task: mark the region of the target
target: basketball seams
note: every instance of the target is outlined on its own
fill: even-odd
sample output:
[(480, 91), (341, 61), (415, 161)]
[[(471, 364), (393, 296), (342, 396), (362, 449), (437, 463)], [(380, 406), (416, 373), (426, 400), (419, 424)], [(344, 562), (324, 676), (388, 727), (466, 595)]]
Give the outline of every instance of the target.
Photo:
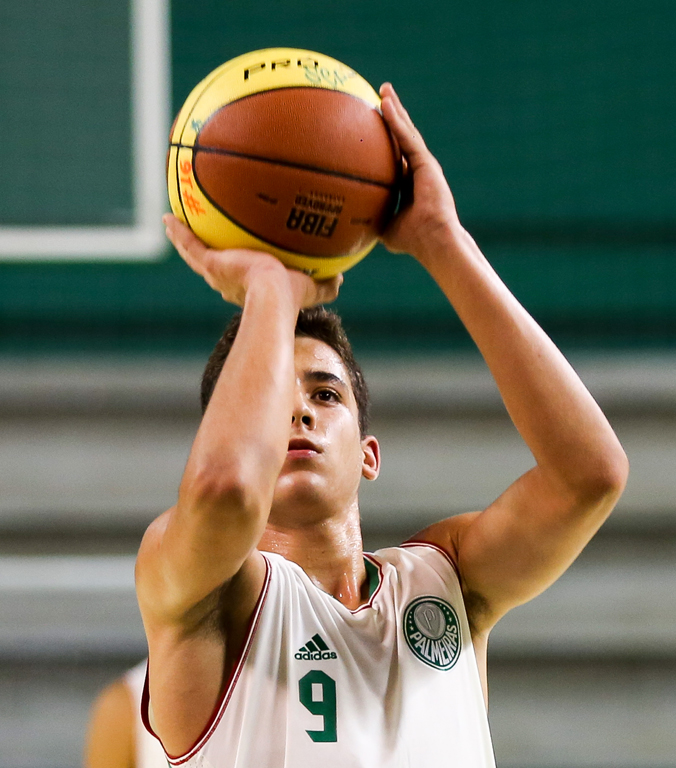
[[(170, 136), (170, 147), (176, 147), (176, 165), (175, 172), (177, 181), (180, 177), (180, 149), (193, 149), (182, 143), (183, 138), (190, 119), (200, 101), (203, 95), (225, 72), (230, 70), (235, 64), (236, 59), (224, 64), (213, 72), (202, 81), (203, 86), (199, 91), (195, 87), (187, 99), (193, 101), (184, 118), (180, 127), (175, 126), (173, 134), (178, 130), (180, 133), (178, 143), (173, 142), (173, 136)], [(183, 199), (183, 194), (180, 183), (177, 182), (177, 194), (183, 215), (184, 221), (188, 223), (192, 229), (192, 224), (185, 207)], [(191, 160), (194, 175), (194, 152), (193, 150)]]
[[(287, 253), (291, 256), (299, 255), (291, 251), (287, 248), (263, 237), (258, 233), (253, 231), (233, 217), (233, 216), (222, 208), (220, 204), (215, 201), (202, 186), (193, 168), (193, 177), (202, 194), (210, 204), (232, 223), (253, 237), (260, 241), (263, 246), (269, 245), (280, 251)], [(317, 256), (307, 258), (335, 259), (346, 258), (362, 258), (363, 250), (353, 254), (340, 254)], [(367, 253), (375, 247), (375, 243), (368, 249)]]
[[(200, 151), (209, 154), (216, 154), (225, 156), (229, 156), (281, 166), (336, 177), (363, 184), (377, 186), (391, 191), (396, 185), (396, 181), (390, 184), (350, 174), (323, 168), (311, 165), (277, 159), (273, 159), (236, 151), (222, 149), (203, 146), (195, 143), (194, 147), (188, 147), (184, 145), (171, 145), (179, 148), (192, 149), (194, 154)], [(194, 177), (197, 179), (195, 172)]]
[[(318, 84), (308, 83), (301, 85), (297, 84), (267, 88), (249, 93), (226, 102), (218, 109), (222, 109), (249, 99), (269, 93), (280, 91), (299, 90), (305, 90), (309, 89), (316, 90), (322, 90), (334, 93), (341, 93), (366, 105), (382, 116), (382, 110), (366, 99), (344, 90), (334, 87), (330, 87)], [(202, 127), (206, 126), (208, 121), (206, 121)]]
[[(241, 66), (244, 60), (256, 54), (272, 53), (276, 51), (286, 51), (287, 49), (263, 49), (242, 55), (225, 63), (212, 72), (189, 94), (186, 104), (192, 102), (180, 129), (179, 143), (182, 143), (189, 120), (200, 103), (203, 96), (220, 78), (229, 75), (236, 67)], [(219, 109), (260, 94), (273, 91), (306, 88), (342, 93), (365, 104), (370, 108), (382, 114), (379, 106), (368, 99), (344, 89), (316, 83), (307, 82), (302, 84), (295, 83), (288, 85), (271, 88), (263, 87), (259, 90), (250, 92), (226, 102), (220, 105)], [(302, 52), (310, 55), (328, 59), (340, 65), (338, 61), (313, 51), (304, 51), (300, 49), (288, 49), (297, 53)], [(372, 87), (357, 74), (356, 76), (371, 90), (375, 101), (380, 102), (379, 96)], [(204, 86), (197, 92), (200, 85)], [(195, 138), (197, 141), (198, 131)], [(171, 141), (174, 136), (170, 136)]]
[[(192, 99), (192, 103), (181, 125), (180, 132), (179, 142), (182, 146), (183, 137), (189, 121), (205, 92), (222, 76), (230, 72), (235, 65), (240, 63), (239, 59), (235, 59), (222, 65), (215, 70), (200, 83), (203, 87), (196, 93), (199, 84), (189, 96), (188, 100)], [(174, 138), (170, 136), (170, 142)], [(194, 93), (194, 99), (192, 98)]]
[[(242, 102), (256, 98), (263, 98), (269, 94), (284, 91), (298, 91), (319, 90), (329, 93), (336, 93), (341, 94), (366, 106), (371, 111), (379, 115), (384, 124), (381, 111), (367, 100), (346, 91), (336, 88), (331, 88), (319, 85), (310, 84), (306, 85), (293, 85), (276, 87), (250, 93), (227, 102), (213, 112), (196, 133), (192, 146), (197, 150), (241, 157), (264, 162), (275, 162), (286, 167), (303, 169), (354, 180), (362, 183), (373, 184), (390, 189), (398, 186), (400, 173), (400, 163), (395, 162), (394, 173), (394, 179), (390, 182), (379, 181), (355, 174), (345, 173), (324, 168), (315, 165), (283, 160), (277, 160), (250, 153), (209, 146), (200, 142), (200, 137), (213, 119), (224, 110)], [(396, 148), (391, 133), (385, 124), (385, 129), (393, 148)], [(180, 141), (172, 142), (172, 146), (191, 146)]]
[[(185, 207), (183, 199), (183, 195), (179, 181), (180, 177), (180, 169), (179, 165), (180, 159), (180, 151), (181, 147), (177, 145), (171, 145), (176, 147), (176, 171), (177, 187), (178, 199), (180, 204), (184, 219), (184, 221), (190, 224)], [(191, 161), (192, 164), (192, 158)]]
[[(258, 240), (263, 244), (268, 243), (256, 233), (251, 230), (235, 219), (220, 206), (208, 193), (204, 188), (195, 172), (195, 168), (193, 163), (193, 177), (201, 193), (211, 205), (233, 224)], [(286, 250), (274, 243), (270, 242), (268, 244), (281, 250)]]
[[(343, 93), (359, 100), (370, 108), (380, 112), (380, 99), (378, 94), (368, 82), (352, 69), (332, 57), (313, 51), (291, 48), (268, 48), (243, 54), (220, 66), (209, 75), (198, 93), (191, 93), (186, 102), (191, 104), (187, 118), (193, 115), (198, 104), (202, 104), (207, 91), (219, 89), (218, 81), (229, 76), (240, 67), (259, 61), (264, 57), (269, 61), (272, 57), (287, 57), (291, 60), (303, 55), (321, 63), (323, 68), (334, 68), (334, 74), (341, 70), (344, 76), (349, 72), (350, 76), (340, 80), (339, 84), (326, 81), (313, 82), (302, 75), (308, 68), (303, 66), (301, 73), (295, 66), (287, 71), (283, 68), (273, 75), (270, 68), (263, 76), (257, 75), (255, 82), (251, 81), (247, 84), (232, 82), (227, 90), (231, 88), (238, 92), (226, 100), (211, 101), (211, 108), (205, 116), (205, 123), (211, 114), (225, 106), (261, 93), (296, 88), (309, 88), (331, 92)], [(270, 80), (271, 75), (277, 81), (273, 84)], [(184, 138), (183, 133), (180, 138), (182, 143)]]

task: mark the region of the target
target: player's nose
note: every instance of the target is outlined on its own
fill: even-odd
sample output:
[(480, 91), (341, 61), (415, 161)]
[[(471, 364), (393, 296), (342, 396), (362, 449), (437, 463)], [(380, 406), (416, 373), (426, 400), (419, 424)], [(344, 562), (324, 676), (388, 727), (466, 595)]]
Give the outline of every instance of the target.
[(292, 414), (292, 425), (295, 425), (297, 422), (302, 424), (309, 429), (313, 429), (315, 425), (314, 415), (308, 411), (309, 412), (297, 413)]
[(315, 425), (315, 415), (307, 400), (301, 393), (297, 393), (294, 400), (292, 415), (292, 425), (300, 426), (301, 424), (308, 429), (313, 429)]

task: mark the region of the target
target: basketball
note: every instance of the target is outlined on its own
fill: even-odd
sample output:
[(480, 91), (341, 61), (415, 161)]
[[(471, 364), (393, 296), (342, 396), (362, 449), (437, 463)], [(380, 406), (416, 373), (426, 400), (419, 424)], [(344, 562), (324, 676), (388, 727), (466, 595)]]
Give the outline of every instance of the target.
[(381, 115), (379, 96), (366, 80), (345, 65), (323, 54), (293, 48), (273, 48), (247, 53), (221, 65), (193, 89), (172, 126), (167, 161), (168, 192), (172, 211), (206, 244), (217, 249), (246, 248), (270, 252), (288, 266), (303, 271), (317, 279), (326, 279), (352, 267), (372, 250), (397, 205), (402, 157)]

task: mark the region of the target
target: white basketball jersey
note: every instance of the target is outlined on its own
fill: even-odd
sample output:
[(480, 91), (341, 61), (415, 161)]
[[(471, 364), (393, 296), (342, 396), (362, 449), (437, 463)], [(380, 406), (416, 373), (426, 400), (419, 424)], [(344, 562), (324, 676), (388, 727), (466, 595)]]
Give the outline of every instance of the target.
[(146, 659), (127, 672), (124, 676), (124, 681), (130, 691), (134, 707), (135, 716), (134, 720), (135, 768), (167, 768), (167, 760), (161, 745), (145, 728), (141, 719), (141, 703), (147, 667)]
[(482, 691), (459, 581), (450, 558), (434, 544), (413, 543), (364, 555), (371, 591), (369, 602), (353, 612), (315, 585), (300, 567), (278, 555), (265, 553), (267, 575), (242, 652), (211, 720), (196, 744), (185, 755), (168, 757), (170, 765), (185, 768), (493, 768), (494, 760)]

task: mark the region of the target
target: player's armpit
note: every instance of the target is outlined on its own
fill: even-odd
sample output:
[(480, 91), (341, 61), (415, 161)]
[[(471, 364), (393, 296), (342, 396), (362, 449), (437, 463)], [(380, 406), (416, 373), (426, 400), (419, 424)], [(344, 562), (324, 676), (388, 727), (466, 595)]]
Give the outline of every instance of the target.
[[(169, 754), (182, 754), (193, 745), (213, 715), (225, 681), (229, 678), (244, 645), (251, 619), (265, 583), (267, 570), (264, 557), (256, 549), (234, 576), (180, 614), (175, 614), (153, 605), (153, 599), (162, 604), (162, 544), (149, 553), (141, 553), (137, 567), (137, 587), (149, 649), (149, 683), (153, 717), (153, 728)], [(180, 556), (172, 549), (171, 561)]]
[(238, 597), (237, 606), (247, 612), (252, 610), (263, 586), (266, 568), (262, 555), (256, 550), (250, 551), (246, 542), (238, 544), (231, 529), (215, 529), (200, 520), (171, 519), (178, 514), (175, 508), (166, 512), (150, 525), (144, 536), (136, 562), (136, 590), (147, 633), (154, 626), (173, 626), (185, 635), (200, 630), (200, 625), (215, 611), (228, 610), (228, 605), (222, 605), (222, 600), (228, 600), (228, 584), (236, 578)]

